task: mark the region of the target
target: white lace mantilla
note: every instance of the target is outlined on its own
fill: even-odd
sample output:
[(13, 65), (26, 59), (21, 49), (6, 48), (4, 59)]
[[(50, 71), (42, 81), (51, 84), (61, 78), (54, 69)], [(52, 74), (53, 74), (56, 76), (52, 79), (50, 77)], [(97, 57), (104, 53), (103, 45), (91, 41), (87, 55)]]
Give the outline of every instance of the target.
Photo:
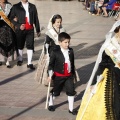
[[(5, 7), (4, 11), (0, 5), (0, 10), (3, 10), (6, 16), (8, 16), (12, 7), (12, 5), (10, 4), (6, 4)], [(2, 16), (1, 19), (3, 19)]]

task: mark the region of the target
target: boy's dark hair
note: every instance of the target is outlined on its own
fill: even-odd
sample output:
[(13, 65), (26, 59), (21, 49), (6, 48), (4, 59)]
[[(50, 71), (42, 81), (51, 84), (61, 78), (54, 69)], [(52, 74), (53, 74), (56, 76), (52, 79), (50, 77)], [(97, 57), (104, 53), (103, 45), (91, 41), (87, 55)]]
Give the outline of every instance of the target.
[(120, 26), (119, 26), (115, 28), (114, 32), (117, 33), (119, 32)]
[(58, 41), (62, 42), (63, 41), (66, 39), (70, 39), (69, 40), (71, 39), (70, 35), (64, 32), (60, 33), (58, 37)]
[(55, 23), (56, 19), (61, 19), (62, 21), (62, 17), (58, 14), (57, 14), (53, 16), (51, 21), (53, 25)]

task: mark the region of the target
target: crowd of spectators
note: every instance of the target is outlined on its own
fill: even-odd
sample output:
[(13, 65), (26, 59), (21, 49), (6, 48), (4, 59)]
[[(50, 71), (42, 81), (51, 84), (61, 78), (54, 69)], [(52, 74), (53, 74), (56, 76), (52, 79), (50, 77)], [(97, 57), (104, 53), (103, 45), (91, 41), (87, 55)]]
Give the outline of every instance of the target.
[[(120, 0), (85, 0), (83, 3), (84, 7), (85, 5), (84, 10), (88, 10), (89, 14), (93, 15), (100, 16), (100, 15), (104, 17), (109, 17), (114, 15), (116, 19), (114, 20), (118, 20), (118, 19), (120, 15), (119, 16), (120, 8)], [(110, 14), (111, 10), (113, 12), (114, 13)]]

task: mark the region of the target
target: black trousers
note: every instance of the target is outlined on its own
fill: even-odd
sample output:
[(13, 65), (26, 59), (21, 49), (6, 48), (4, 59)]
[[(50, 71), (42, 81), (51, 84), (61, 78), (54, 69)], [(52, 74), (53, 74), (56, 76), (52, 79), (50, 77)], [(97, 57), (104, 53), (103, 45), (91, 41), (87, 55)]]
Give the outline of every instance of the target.
[(54, 84), (52, 91), (51, 91), (53, 94), (53, 96), (59, 96), (61, 91), (62, 91), (62, 90), (65, 85), (66, 93), (68, 96), (74, 96), (76, 94), (74, 84), (74, 78), (71, 74), (71, 76), (65, 77), (61, 77), (55, 76), (54, 80), (53, 81), (53, 86)]
[(31, 30), (17, 30), (16, 33), (17, 41), (17, 45), (18, 49), (21, 49), (21, 51), (24, 47), (26, 42), (26, 48), (30, 50), (34, 50), (34, 29), (29, 29)]

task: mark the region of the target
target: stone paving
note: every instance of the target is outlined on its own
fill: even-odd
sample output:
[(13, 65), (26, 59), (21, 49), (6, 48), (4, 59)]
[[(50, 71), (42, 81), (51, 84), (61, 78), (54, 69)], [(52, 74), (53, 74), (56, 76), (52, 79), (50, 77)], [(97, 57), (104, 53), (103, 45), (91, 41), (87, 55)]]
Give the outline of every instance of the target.
[[(104, 18), (101, 16), (93, 16), (89, 15), (87, 11), (84, 11), (81, 2), (75, 1), (62, 1), (42, 0), (28, 0), (35, 4), (38, 10), (39, 19), (42, 28), (43, 25), (45, 28), (41, 33), (41, 37), (35, 39), (35, 52), (33, 56), (33, 63), (37, 69), (37, 65), (41, 51), (45, 36), (46, 27), (50, 17), (54, 14), (59, 13), (63, 18), (63, 26), (66, 30), (71, 36), (71, 46), (73, 47), (75, 54), (75, 63), (80, 79), (76, 84), (77, 97), (76, 95), (74, 106), (77, 110), (79, 108), (80, 102), (88, 80), (92, 71), (99, 49), (101, 45), (105, 39), (105, 35), (109, 30), (114, 22), (114, 18)], [(12, 69), (8, 69), (5, 65), (0, 66), (0, 120), (56, 120), (75, 120), (75, 116), (68, 113), (68, 106), (67, 97), (64, 91), (61, 94), (55, 101), (55, 105), (56, 109), (55, 112), (50, 112), (45, 109), (45, 104), (47, 91), (47, 87), (41, 85), (36, 81), (34, 79), (35, 74), (36, 70), (34, 71), (29, 70), (26, 65), (27, 61), (26, 49), (24, 49), (24, 63), (21, 67), (16, 66), (16, 61), (12, 62), (11, 63), (13, 67)], [(14, 4), (20, 0), (8, 0)]]

